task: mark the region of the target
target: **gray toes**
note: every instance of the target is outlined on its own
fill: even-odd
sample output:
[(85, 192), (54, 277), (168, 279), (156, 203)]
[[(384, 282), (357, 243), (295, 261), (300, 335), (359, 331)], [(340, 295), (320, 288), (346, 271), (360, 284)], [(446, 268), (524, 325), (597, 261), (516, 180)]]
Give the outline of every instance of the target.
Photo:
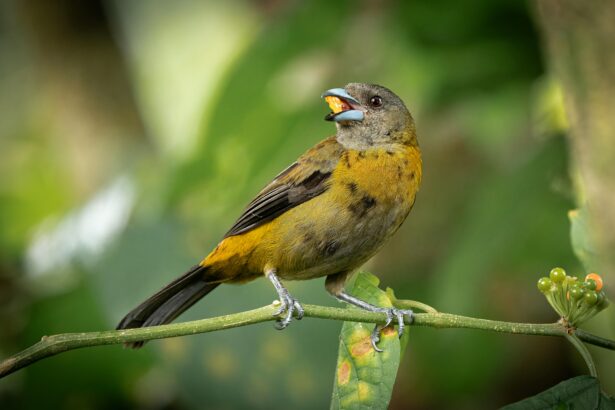
[(276, 320), (275, 328), (279, 330), (285, 329), (290, 323), (292, 321), (293, 315), (296, 311), (295, 317), (299, 320), (304, 316), (304, 310), (298, 301), (293, 298), (288, 294), (281, 296), (280, 300), (281, 306), (273, 314), (273, 316), (279, 316), (284, 314), (284, 318)]
[(400, 339), (403, 334), (405, 328), (404, 317), (407, 316), (411, 324), (413, 320), (413, 312), (410, 310), (405, 310), (393, 308), (383, 308), (379, 311), (387, 314), (387, 319), (384, 325), (376, 325), (370, 337), (371, 343), (374, 348), (377, 352), (382, 352), (382, 349), (378, 348), (377, 344), (380, 339), (380, 331), (391, 324), (393, 320), (393, 318), (397, 318), (398, 331), (398, 335)]
[(300, 303), (296, 300), (294, 300), (293, 307), (294, 305), (294, 309), (296, 312), (296, 318), (297, 320), (301, 320), (303, 318), (304, 314), (304, 310)]
[(379, 325), (376, 325), (373, 330), (370, 336), (370, 338), (371, 344), (375, 351), (380, 353), (384, 351), (378, 347), (377, 344), (379, 342), (380, 338), (380, 332), (383, 328)]
[(405, 329), (404, 316), (407, 316), (411, 324), (413, 320), (413, 314), (412, 310), (391, 309), (397, 318), (398, 326), (398, 336), (401, 338)]

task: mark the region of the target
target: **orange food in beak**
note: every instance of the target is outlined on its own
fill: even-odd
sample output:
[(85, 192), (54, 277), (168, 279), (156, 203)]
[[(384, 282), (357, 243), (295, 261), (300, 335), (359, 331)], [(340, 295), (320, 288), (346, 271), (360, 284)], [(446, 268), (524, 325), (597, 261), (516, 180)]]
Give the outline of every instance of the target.
[(349, 105), (346, 102), (339, 98), (334, 96), (327, 96), (326, 95), (325, 100), (328, 104), (334, 114), (350, 109)]

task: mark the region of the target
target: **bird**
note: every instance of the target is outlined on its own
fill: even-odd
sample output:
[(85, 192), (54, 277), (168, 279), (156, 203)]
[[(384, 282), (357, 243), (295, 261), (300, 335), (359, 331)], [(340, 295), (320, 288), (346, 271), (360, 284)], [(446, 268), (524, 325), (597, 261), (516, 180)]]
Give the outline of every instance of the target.
[[(285, 329), (294, 318), (301, 319), (305, 313), (301, 304), (285, 287), (281, 280), (304, 280), (325, 277), (325, 289), (338, 300), (368, 311), (386, 313), (385, 326), (375, 326), (370, 338), (375, 350), (381, 351), (377, 346), (380, 330), (396, 320), (400, 337), (404, 328), (404, 316), (412, 321), (413, 311), (372, 305), (346, 292), (344, 286), (347, 279), (377, 252), (400, 227), (413, 207), (422, 179), (422, 161), (414, 120), (402, 99), (389, 89), (379, 85), (362, 83), (350, 83), (342, 88), (332, 88), (321, 94), (332, 110), (324, 119), (336, 123), (336, 134), (316, 144), (280, 173), (255, 196), (215, 248), (197, 264), (132, 310), (117, 324), (117, 329), (139, 328), (167, 324), (221, 284), (241, 284), (264, 276), (270, 281), (278, 294), (280, 305), (275, 314), (277, 329)], [(134, 348), (142, 347), (143, 341), (127, 344)]]

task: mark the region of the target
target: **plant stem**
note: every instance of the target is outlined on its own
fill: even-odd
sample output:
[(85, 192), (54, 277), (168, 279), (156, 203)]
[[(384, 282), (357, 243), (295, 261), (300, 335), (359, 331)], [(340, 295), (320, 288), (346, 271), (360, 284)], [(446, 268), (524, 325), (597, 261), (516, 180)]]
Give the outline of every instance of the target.
[(587, 365), (591, 376), (597, 378), (597, 371), (592, 357), (584, 343), (580, 340), (577, 334), (566, 334), (565, 336), (570, 343), (576, 348), (583, 358)]
[[(144, 328), (82, 333), (69, 333), (43, 337), (41, 341), (0, 363), (0, 378), (12, 373), (37, 361), (66, 351), (85, 347), (141, 341), (204, 333), (248, 325), (277, 319), (273, 314), (278, 305), (272, 304), (254, 310), (211, 318), (187, 322)], [(556, 336), (568, 336), (567, 329), (561, 323), (539, 324), (505, 322), (467, 317), (443, 313), (419, 313), (414, 315), (413, 325), (440, 328), (469, 328), (516, 334)], [(313, 305), (303, 305), (306, 317), (346, 321), (372, 323), (384, 323), (386, 319), (385, 314), (368, 312), (354, 308), (337, 308)], [(578, 330), (576, 334), (580, 340), (615, 351), (615, 342)]]

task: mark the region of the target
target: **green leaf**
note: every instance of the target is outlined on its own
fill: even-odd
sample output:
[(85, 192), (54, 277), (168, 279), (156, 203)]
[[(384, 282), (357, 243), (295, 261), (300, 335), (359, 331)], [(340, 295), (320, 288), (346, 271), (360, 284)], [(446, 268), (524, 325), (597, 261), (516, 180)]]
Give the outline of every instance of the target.
[[(331, 409), (386, 409), (390, 400), (401, 356), (400, 342), (396, 329), (392, 326), (383, 329), (378, 346), (384, 351), (380, 353), (376, 352), (371, 345), (370, 337), (374, 324), (345, 322), (342, 328), (331, 405)], [(379, 280), (374, 276), (365, 272), (360, 272), (349, 291), (352, 295), (376, 306), (392, 306), (391, 302), (385, 292), (378, 288)], [(349, 310), (357, 307), (347, 306)]]
[(589, 218), (586, 207), (581, 209), (571, 210), (568, 214), (571, 224), (570, 233), (572, 246), (575, 254), (582, 263), (587, 272), (596, 271), (600, 270), (596, 263), (597, 258), (596, 255), (595, 246), (590, 235)]
[(503, 407), (503, 409), (510, 410), (522, 410), (529, 409), (533, 410), (542, 409), (615, 409), (615, 400), (601, 392), (600, 385), (597, 379), (589, 376), (579, 376), (574, 378), (564, 381), (549, 389), (535, 396), (528, 398), (516, 403)]

